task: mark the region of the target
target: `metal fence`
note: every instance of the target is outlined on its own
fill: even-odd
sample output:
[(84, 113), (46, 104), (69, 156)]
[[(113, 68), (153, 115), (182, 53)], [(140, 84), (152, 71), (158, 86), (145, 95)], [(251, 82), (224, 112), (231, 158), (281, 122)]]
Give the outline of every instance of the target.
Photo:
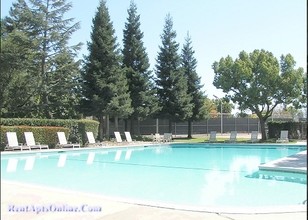
[[(225, 133), (229, 133), (234, 130), (243, 133), (249, 133), (252, 131), (260, 131), (259, 120), (256, 118), (233, 118), (225, 117), (221, 118), (220, 117), (216, 118), (210, 118), (206, 120), (197, 121), (192, 123), (192, 134), (206, 134), (211, 132), (209, 131), (213, 131)], [(147, 135), (157, 133), (164, 133), (169, 132), (169, 120), (165, 119), (148, 119), (139, 122), (139, 128), (136, 122), (132, 127), (129, 121), (127, 124), (127, 130), (130, 130), (132, 134), (136, 134)], [(171, 132), (175, 135), (183, 135), (188, 133), (188, 122), (173, 122)], [(120, 120), (118, 126), (120, 132), (124, 132), (125, 128), (124, 120)], [(110, 124), (110, 134), (112, 135), (115, 129), (113, 121)]]
[[(211, 118), (204, 120), (192, 122), (192, 135), (199, 134), (208, 134), (212, 131), (215, 131), (219, 133), (229, 133), (232, 131), (236, 131), (240, 133), (251, 133), (251, 131), (256, 131), (261, 132), (260, 124), (258, 118), (246, 117), (241, 118), (239, 117), (235, 117), (230, 114), (213, 114)], [(127, 120), (126, 122), (121, 118), (118, 123), (118, 127), (116, 130), (114, 121), (110, 120), (109, 128), (109, 135), (112, 136), (114, 131), (119, 131), (122, 133), (127, 130), (131, 132), (131, 134), (136, 135), (149, 135), (157, 133), (163, 134), (169, 132), (169, 119), (160, 119), (147, 119), (139, 122), (135, 121), (132, 126), (131, 121)], [(299, 121), (303, 122), (300, 130), (302, 138), (306, 138), (307, 126), (307, 118), (299, 118), (295, 119), (291, 117), (270, 117), (267, 121)], [(171, 131), (173, 135), (188, 135), (188, 122), (173, 122)]]

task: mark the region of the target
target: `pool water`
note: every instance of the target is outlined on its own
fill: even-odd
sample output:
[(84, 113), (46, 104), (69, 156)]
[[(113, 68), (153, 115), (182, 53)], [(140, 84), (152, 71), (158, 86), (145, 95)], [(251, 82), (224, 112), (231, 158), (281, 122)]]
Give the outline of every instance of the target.
[(1, 155), (1, 180), (20, 182), (86, 192), (105, 196), (137, 201), (141, 203), (200, 207), (226, 207), (235, 206), (246, 207), (295, 205), (302, 204), (306, 199), (307, 179), (305, 174), (298, 174), (274, 172), (262, 172), (257, 169), (260, 164), (297, 153), (306, 148), (300, 147), (284, 147), (270, 146), (264, 147), (248, 145), (249, 146), (225, 145), (191, 144), (174, 144), (151, 147), (143, 147), (129, 148), (82, 150), (21, 154)]

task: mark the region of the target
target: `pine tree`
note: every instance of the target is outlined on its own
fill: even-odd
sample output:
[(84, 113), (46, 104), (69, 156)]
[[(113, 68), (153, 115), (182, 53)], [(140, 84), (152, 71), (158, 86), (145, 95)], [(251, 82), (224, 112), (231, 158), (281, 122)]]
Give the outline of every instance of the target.
[(204, 107), (205, 97), (200, 89), (204, 86), (200, 84), (200, 78), (196, 72), (197, 62), (196, 58), (194, 56), (195, 51), (193, 50), (192, 45), (191, 37), (187, 33), (181, 55), (181, 60), (182, 66), (185, 76), (187, 79), (188, 88), (187, 91), (188, 93), (191, 97), (191, 104), (193, 105), (192, 114), (188, 119), (188, 138), (192, 138), (191, 134), (191, 130), (192, 122), (195, 120), (201, 119), (205, 117), (205, 111)]
[[(19, 0), (11, 6), (10, 15), (2, 21), (6, 31), (5, 35), (6, 41), (11, 43), (6, 45), (12, 47), (20, 53), (16, 56), (22, 58), (24, 66), (21, 70), (15, 71), (14, 67), (10, 65), (11, 69), (6, 70), (12, 74), (11, 81), (18, 80), (10, 88), (22, 88), (23, 84), (25, 89), (18, 106), (26, 113), (25, 116), (30, 116), (52, 118), (61, 118), (76, 117), (75, 107), (78, 102), (78, 97), (75, 93), (75, 89), (77, 85), (77, 79), (79, 76), (79, 63), (74, 60), (76, 56), (81, 44), (68, 46), (68, 41), (73, 33), (79, 28), (79, 23), (70, 24), (75, 20), (72, 18), (68, 19), (64, 19), (64, 14), (70, 10), (72, 5), (63, 0)], [(10, 53), (5, 53), (2, 57), (4, 62), (9, 62)], [(16, 97), (15, 102), (21, 97)], [(27, 84), (21, 81), (25, 79)], [(12, 62), (16, 62), (15, 58)], [(9, 51), (10, 48), (5, 48)]]
[(30, 75), (28, 70), (32, 62), (27, 58), (31, 56), (32, 53), (30, 45), (31, 45), (26, 34), (12, 27), (7, 25), (7, 18), (1, 20), (1, 44), (0, 63), (1, 67), (0, 76), (0, 97), (1, 117), (31, 117), (31, 112), (33, 104), (33, 95), (37, 87), (33, 85), (33, 81), (38, 81), (37, 75), (31, 74)]
[(178, 54), (179, 44), (175, 41), (176, 33), (173, 29), (173, 24), (171, 16), (168, 14), (165, 20), (165, 25), (161, 36), (162, 42), (162, 46), (159, 47), (160, 50), (158, 54), (156, 68), (156, 73), (157, 77), (156, 81), (158, 93), (159, 102), (161, 106), (161, 115), (165, 118), (169, 118), (169, 130), (171, 133), (171, 122), (179, 120), (185, 120), (191, 117), (192, 113), (192, 109), (191, 98), (187, 92), (187, 80), (184, 75), (184, 73), (180, 67), (181, 61), (180, 57)]
[[(131, 0), (130, 6), (128, 10), (128, 16), (127, 21), (125, 24), (123, 43), (123, 64), (125, 68), (129, 86), (130, 96), (132, 100), (132, 106), (134, 111), (130, 118), (131, 118), (131, 131), (133, 127), (133, 120), (141, 120), (147, 117), (157, 110), (158, 104), (156, 99), (153, 81), (151, 81), (152, 76), (150, 71), (148, 70), (150, 66), (148, 57), (142, 40), (143, 34), (140, 29), (140, 15), (137, 14), (137, 7), (135, 3)], [(139, 134), (139, 128), (138, 131)]]
[[(116, 42), (115, 32), (113, 28), (105, 1), (101, 0), (95, 16), (93, 20), (93, 27), (91, 35), (91, 42), (88, 42), (89, 55), (86, 59), (85, 68), (83, 72), (83, 94), (84, 98), (81, 103), (82, 108), (84, 113), (98, 117), (101, 123), (100, 126), (100, 138), (102, 138), (103, 132), (103, 120), (106, 115), (108, 124), (108, 117), (127, 117), (132, 113), (131, 100), (128, 91), (127, 79), (121, 66), (118, 45)], [(106, 131), (106, 135), (109, 136), (109, 131)]]

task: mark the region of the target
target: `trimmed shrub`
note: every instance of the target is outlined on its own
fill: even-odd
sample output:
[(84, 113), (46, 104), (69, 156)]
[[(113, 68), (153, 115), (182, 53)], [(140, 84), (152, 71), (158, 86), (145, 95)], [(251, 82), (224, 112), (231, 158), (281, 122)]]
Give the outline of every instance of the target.
[(84, 145), (88, 140), (86, 134), (86, 132), (93, 132), (94, 137), (97, 137), (98, 133), (99, 123), (98, 121), (84, 119), (82, 120), (78, 120), (78, 129), (82, 144)]
[(7, 126), (37, 126), (42, 127), (40, 126), (49, 127), (64, 127), (69, 129), (68, 135), (67, 133), (68, 141), (74, 142), (78, 142), (82, 145), (87, 142), (87, 138), (85, 132), (88, 131), (92, 131), (96, 138), (98, 131), (99, 121), (84, 119), (80, 120), (70, 119), (48, 119), (26, 118), (4, 118), (0, 120), (0, 125)]
[(268, 122), (268, 126), (269, 132), (268, 131), (269, 137), (270, 138), (279, 138), (281, 130), (289, 130), (288, 135), (290, 139), (298, 139), (300, 138), (297, 131), (299, 130), (302, 135), (306, 134), (307, 130), (307, 126), (306, 122), (284, 122), (275, 121), (271, 122)]
[(0, 126), (0, 130), (1, 140), (0, 144), (1, 146), (1, 150), (3, 150), (5, 146), (8, 142), (7, 141), (6, 132), (16, 132), (19, 143), (23, 143), (24, 144), (26, 143), (24, 135), (24, 132), (33, 132), (34, 137), (36, 142), (42, 144), (47, 144), (50, 148), (54, 148), (55, 146), (58, 142), (58, 138), (56, 132), (61, 132), (59, 131), (65, 132), (66, 136), (70, 133), (68, 128), (60, 127), (46, 127), (26, 126)]

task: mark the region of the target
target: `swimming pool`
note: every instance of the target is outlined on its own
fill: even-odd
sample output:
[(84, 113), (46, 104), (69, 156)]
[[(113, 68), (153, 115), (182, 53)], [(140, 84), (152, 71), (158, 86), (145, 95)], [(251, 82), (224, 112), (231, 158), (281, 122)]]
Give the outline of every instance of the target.
[(306, 200), (306, 185), (307, 181), (306, 174), (296, 174), (259, 171), (258, 166), (263, 163), (300, 152), (307, 148), (301, 147), (283, 147), (276, 145), (268, 146), (246, 145), (180, 144), (163, 145), (163, 146), (108, 149), (89, 149), (33, 153), (1, 154), (1, 180), (20, 182), (53, 187), (90, 193), (139, 203), (171, 207), (193, 207), (201, 209), (205, 207), (254, 207), (300, 205)]

